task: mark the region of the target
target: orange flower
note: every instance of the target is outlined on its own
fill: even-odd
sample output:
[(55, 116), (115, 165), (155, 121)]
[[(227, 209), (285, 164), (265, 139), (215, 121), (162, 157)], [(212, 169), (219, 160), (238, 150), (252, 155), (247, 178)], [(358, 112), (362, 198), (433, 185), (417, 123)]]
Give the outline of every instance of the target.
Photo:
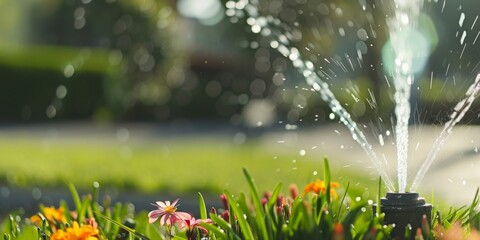
[(332, 240), (344, 240), (345, 238), (345, 233), (343, 225), (340, 223), (336, 223), (334, 224), (333, 235)]
[[(44, 207), (42, 210), (42, 216), (50, 222), (54, 222), (54, 221), (62, 223), (66, 223), (68, 221), (67, 220), (64, 214), (64, 210), (61, 206), (57, 209), (53, 207)], [(34, 223), (39, 224), (41, 224), (42, 220), (39, 215), (41, 214), (38, 214), (33, 216), (29, 219)]]
[[(306, 186), (305, 186), (304, 190), (303, 195), (305, 195), (310, 192), (312, 192), (316, 194), (325, 193), (326, 193), (326, 186), (325, 182), (319, 179), (315, 180), (317, 181), (311, 183)], [(330, 182), (330, 193), (333, 198), (337, 198), (338, 196), (334, 188), (336, 188), (340, 187), (340, 184), (336, 182)]]
[(69, 227), (63, 230), (61, 229), (57, 231), (53, 234), (51, 235), (50, 240), (98, 240), (98, 238), (99, 230), (91, 225), (87, 225), (79, 226), (79, 225), (75, 220), (72, 227)]

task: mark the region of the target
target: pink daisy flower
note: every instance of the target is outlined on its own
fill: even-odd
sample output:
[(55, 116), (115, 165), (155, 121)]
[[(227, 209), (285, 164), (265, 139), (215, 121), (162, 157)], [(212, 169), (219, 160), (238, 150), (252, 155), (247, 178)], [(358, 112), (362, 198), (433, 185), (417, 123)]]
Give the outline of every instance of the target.
[(161, 202), (163, 201), (158, 201), (152, 205), (158, 208), (157, 210), (150, 211), (148, 214), (149, 219), (149, 223), (152, 223), (156, 221), (160, 218), (160, 224), (165, 225), (165, 224), (172, 225), (179, 221), (182, 225), (184, 223), (185, 219), (191, 219), (192, 217), (189, 213), (181, 212), (177, 212), (177, 203), (180, 199), (177, 199), (171, 203), (170, 204), (170, 201)]

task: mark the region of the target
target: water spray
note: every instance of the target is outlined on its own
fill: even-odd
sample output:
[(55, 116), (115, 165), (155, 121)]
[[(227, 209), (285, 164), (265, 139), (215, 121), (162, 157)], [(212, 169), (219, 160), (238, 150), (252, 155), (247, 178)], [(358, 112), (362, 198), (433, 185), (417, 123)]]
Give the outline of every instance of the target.
[[(436, 140), (415, 178), (409, 192), (407, 188), (408, 150), (409, 125), (411, 112), (410, 100), (411, 90), (416, 78), (424, 69), (425, 63), (431, 51), (428, 36), (423, 35), (419, 24), (424, 0), (398, 0), (383, 2), (390, 12), (385, 15), (388, 30), (389, 38), (384, 47), (386, 54), (381, 53), (386, 69), (392, 79), (395, 92), (393, 98), (395, 105), (395, 141), (397, 148), (397, 162), (398, 184), (397, 189), (385, 169), (388, 165), (380, 160), (362, 130), (332, 92), (327, 77), (320, 71), (316, 71), (314, 62), (307, 60), (295, 46), (291, 46), (295, 40), (289, 26), (273, 16), (264, 16), (259, 12), (258, 1), (254, 0), (248, 1), (240, 0), (241, 4), (230, 4), (230, 16), (248, 16), (247, 23), (251, 28), (253, 32), (272, 39), (270, 45), (291, 62), (312, 89), (320, 94), (331, 110), (348, 129), (352, 137), (363, 149), (382, 178), (389, 192), (376, 205), (381, 213), (385, 214), (384, 224), (393, 224), (392, 238), (404, 239), (407, 233), (410, 239), (414, 239), (418, 228), (430, 227), (432, 206), (428, 203), (415, 192), (441, 147), (450, 135), (453, 127), (461, 120), (471, 106), (474, 100), (480, 96), (480, 74), (467, 92), (465, 99), (458, 103), (445, 126), (440, 136)], [(360, 1), (364, 12), (367, 7), (367, 1)], [(359, 62), (362, 62), (362, 52), (358, 48)], [(459, 24), (461, 28), (465, 17), (463, 13)], [(463, 46), (466, 32), (459, 41)], [(343, 71), (348, 72), (343, 64)], [(349, 61), (348, 54), (344, 54)]]

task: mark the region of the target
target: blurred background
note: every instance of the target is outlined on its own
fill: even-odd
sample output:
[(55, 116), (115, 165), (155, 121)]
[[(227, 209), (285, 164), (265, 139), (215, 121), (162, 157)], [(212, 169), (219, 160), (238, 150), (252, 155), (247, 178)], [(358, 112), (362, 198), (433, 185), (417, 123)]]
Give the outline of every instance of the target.
[[(71, 181), (84, 190), (97, 181), (113, 196), (127, 195), (126, 200), (140, 193), (157, 198), (177, 192), (187, 194), (200, 190), (218, 194), (224, 188), (244, 189), (241, 167), (250, 168), (264, 188), (272, 187), (275, 182), (304, 184), (322, 174), (322, 156), (329, 156), (341, 182), (344, 173), (352, 172), (367, 189), (376, 184), (377, 174), (371, 169), (367, 157), (361, 152), (322, 100), (317, 93), (313, 92), (287, 58), (273, 49), (271, 36), (258, 32), (243, 10), (248, 1), (202, 0), (26, 0), (18, 1), (0, 0), (0, 206), (7, 209), (40, 201), (55, 205), (56, 190)], [(388, 29), (384, 17), (389, 8), (373, 1), (350, 1), (264, 0), (257, 7), (260, 13), (278, 18), (285, 26), (278, 30), (288, 29), (293, 43), (329, 82), (336, 96), (379, 146), (385, 145), (377, 137), (379, 132), (392, 128), (392, 92), (387, 73), (392, 71), (393, 60), (388, 54)], [(415, 33), (405, 39), (424, 46), (423, 58), (417, 60), (417, 80), (412, 89), (412, 124), (425, 124), (425, 134), (437, 133), (480, 70), (478, 3), (474, 0), (459, 1), (425, 1), (424, 12), (419, 21), (420, 37)], [(461, 156), (477, 154), (479, 141), (471, 136), (457, 150)], [(471, 127), (479, 123), (480, 108), (477, 101), (461, 124)], [(444, 180), (463, 187), (466, 178), (446, 176)], [(350, 59), (351, 70), (344, 71)], [(414, 150), (411, 159), (420, 158)], [(29, 199), (21, 203), (15, 199)], [(362, 168), (362, 174), (353, 173)]]

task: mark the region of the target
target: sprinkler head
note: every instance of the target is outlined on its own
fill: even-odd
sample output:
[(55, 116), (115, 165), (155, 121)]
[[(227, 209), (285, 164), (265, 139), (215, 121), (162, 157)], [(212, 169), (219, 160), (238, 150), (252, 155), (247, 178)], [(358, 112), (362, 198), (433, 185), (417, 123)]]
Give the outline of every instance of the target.
[[(416, 232), (418, 228), (422, 228), (422, 220), (425, 215), (428, 228), (430, 228), (431, 222), (431, 217), (432, 205), (425, 202), (425, 199), (420, 197), (418, 193), (408, 193), (387, 193), (386, 197), (381, 199), (380, 208), (380, 212), (385, 213), (384, 222), (386, 224), (395, 224), (395, 225), (391, 233), (392, 238), (397, 239), (405, 239), (406, 231), (409, 231), (410, 239), (415, 239)], [(373, 210), (376, 211), (376, 207), (374, 204)]]

